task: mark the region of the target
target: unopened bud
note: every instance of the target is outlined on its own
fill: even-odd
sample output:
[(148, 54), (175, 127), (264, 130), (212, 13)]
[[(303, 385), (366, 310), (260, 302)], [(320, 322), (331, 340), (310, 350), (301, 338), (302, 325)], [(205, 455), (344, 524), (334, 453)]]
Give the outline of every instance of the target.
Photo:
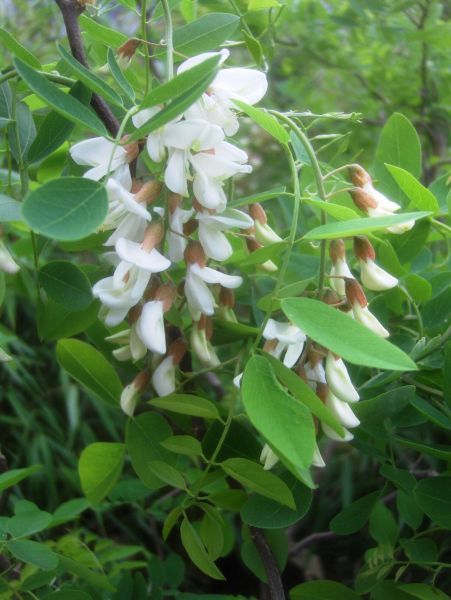
[(173, 193), (171, 192), (168, 197), (168, 203), (169, 211), (172, 215), (173, 214), (177, 208), (181, 206), (182, 202), (182, 196), (179, 194)]
[(233, 309), (235, 305), (235, 295), (233, 290), (228, 288), (223, 287), (221, 286), (219, 298), (219, 304), (225, 306), (225, 307)]
[(378, 204), (376, 200), (368, 193), (364, 190), (360, 188), (356, 188), (350, 192), (352, 198), (355, 204), (358, 208), (364, 212), (368, 212), (369, 209), (377, 208)]
[(202, 267), (206, 267), (206, 256), (201, 244), (196, 241), (190, 241), (187, 246), (184, 253), (185, 262), (188, 264), (192, 264), (197, 263)]
[(171, 356), (174, 365), (178, 365), (182, 360), (187, 350), (187, 345), (185, 341), (181, 338), (179, 338), (171, 343), (168, 350), (168, 355)]
[(141, 41), (135, 38), (131, 38), (119, 47), (117, 51), (117, 59), (119, 64), (123, 69), (127, 68), (136, 51), (140, 45)]
[(144, 370), (139, 373), (132, 382), (123, 389), (120, 400), (121, 408), (126, 415), (132, 417), (141, 392), (147, 387), (150, 380), (150, 375), (148, 371)]
[(198, 220), (196, 219), (189, 219), (183, 226), (183, 233), (185, 236), (189, 236), (197, 230), (198, 226)]
[(0, 240), (0, 270), (10, 274), (16, 274), (20, 269), (19, 265), (15, 262), (2, 240)]
[(267, 218), (266, 213), (261, 204), (257, 203), (254, 203), (249, 206), (249, 213), (252, 218), (252, 219), (256, 220), (263, 225), (267, 223)]
[(122, 144), (127, 153), (127, 162), (131, 162), (138, 156), (139, 152), (139, 146), (137, 142), (135, 142), (127, 143), (128, 138), (131, 136), (128, 135), (124, 135), (121, 140), (121, 144)]
[(163, 311), (167, 313), (170, 309), (177, 294), (176, 286), (173, 283), (169, 282), (158, 287), (155, 293), (155, 300), (161, 301), (163, 306)]
[(357, 187), (363, 187), (368, 184), (371, 184), (372, 180), (368, 172), (364, 168), (359, 165), (352, 165), (349, 169), (350, 174), (350, 178), (353, 184)]
[(143, 184), (139, 190), (135, 195), (135, 199), (139, 202), (149, 204), (153, 203), (157, 199), (160, 194), (162, 188), (162, 184), (157, 180), (153, 180), (147, 182)]
[(345, 278), (345, 291), (346, 297), (349, 302), (353, 308), (356, 303), (360, 305), (362, 308), (366, 307), (368, 303), (364, 292), (362, 288), (356, 279), (349, 278)]
[(343, 260), (346, 254), (345, 249), (345, 242), (341, 239), (337, 239), (330, 242), (329, 250), (329, 254), (333, 264), (336, 264), (338, 260)]
[(354, 236), (354, 253), (357, 259), (365, 261), (365, 262), (369, 259), (373, 261), (375, 260), (376, 256), (375, 250), (370, 242), (367, 237), (361, 236)]
[(150, 252), (154, 248), (163, 241), (164, 233), (164, 226), (162, 221), (152, 221), (148, 226), (145, 231), (144, 238), (142, 244), (142, 248)]

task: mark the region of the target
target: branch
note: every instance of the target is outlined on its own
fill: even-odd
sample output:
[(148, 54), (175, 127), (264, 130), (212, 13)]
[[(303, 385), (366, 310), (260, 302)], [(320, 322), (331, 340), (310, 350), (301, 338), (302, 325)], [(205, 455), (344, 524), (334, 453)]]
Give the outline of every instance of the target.
[(279, 570), (269, 545), (263, 534), (262, 530), (255, 527), (250, 527), (251, 538), (255, 544), (263, 563), (268, 580), (270, 596), (270, 600), (285, 600), (285, 595)]
[[(86, 0), (55, 0), (62, 14), (70, 47), (73, 56), (85, 67), (89, 68), (81, 34), (78, 18), (85, 8)], [(98, 95), (93, 92), (91, 103), (94, 110), (105, 125), (114, 138), (119, 130), (119, 123), (115, 116), (106, 102)]]

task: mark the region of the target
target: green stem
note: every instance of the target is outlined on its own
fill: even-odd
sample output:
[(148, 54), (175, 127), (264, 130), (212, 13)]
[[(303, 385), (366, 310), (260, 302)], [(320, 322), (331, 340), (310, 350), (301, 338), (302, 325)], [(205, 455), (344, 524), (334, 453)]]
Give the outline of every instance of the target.
[[(320, 165), (315, 152), (307, 136), (294, 121), (284, 114), (277, 111), (270, 110), (269, 112), (273, 114), (280, 120), (288, 125), (296, 135), (304, 147), (309, 157), (314, 174), (319, 197), (325, 202), (327, 202), (327, 197)], [(320, 266), (318, 280), (317, 296), (320, 297), (322, 293), (324, 285), (326, 258), (326, 240), (321, 240), (320, 251)], [(325, 211), (321, 210), (321, 226), (327, 223), (327, 217)]]
[(423, 321), (420, 310), (408, 291), (402, 286), (398, 286), (400, 290), (406, 297), (410, 305), (413, 309), (416, 315), (418, 324), (418, 334), (420, 339), (424, 337), (424, 330)]
[(144, 42), (145, 66), (145, 97), (149, 91), (150, 85), (150, 58), (149, 47), (147, 41), (147, 0), (142, 0), (141, 5), (141, 34)]
[(17, 72), (14, 70), (8, 72), (7, 73), (0, 77), (0, 85), (6, 81), (16, 76), (17, 76)]
[(167, 0), (161, 0), (162, 5), (165, 17), (166, 29), (165, 37), (166, 45), (166, 55), (167, 75), (167, 79), (170, 80), (172, 79), (174, 74), (173, 61), (173, 29), (171, 11)]
[[(63, 76), (51, 73), (41, 71), (37, 71), (37, 73), (43, 76), (50, 81), (61, 84), (68, 87), (72, 86), (75, 82), (73, 79)], [(17, 76), (18, 76), (17, 70), (13, 69), (4, 75), (0, 77), (0, 85), (6, 81)]]
[(259, 344), (263, 334), (264, 329), (273, 311), (274, 305), (283, 282), (288, 268), (292, 250), (296, 241), (296, 237), (299, 214), (301, 199), (301, 195), (299, 181), (299, 176), (294, 158), (289, 148), (285, 147), (290, 167), (293, 189), (294, 192), (293, 197), (294, 201), (292, 218), (289, 236), (288, 237), (288, 247), (283, 260), (273, 294), (258, 334), (255, 339), (252, 347), (251, 352), (255, 351)]

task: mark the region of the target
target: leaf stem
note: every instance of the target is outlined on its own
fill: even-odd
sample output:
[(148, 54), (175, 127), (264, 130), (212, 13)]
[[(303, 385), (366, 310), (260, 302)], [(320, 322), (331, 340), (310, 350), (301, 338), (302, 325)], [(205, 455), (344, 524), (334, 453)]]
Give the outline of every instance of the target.
[(144, 96), (147, 96), (150, 86), (150, 57), (149, 48), (147, 40), (147, 0), (142, 0), (141, 5), (141, 34), (144, 41), (145, 67), (145, 92)]
[(172, 18), (171, 11), (169, 5), (168, 0), (161, 0), (162, 5), (165, 17), (165, 21), (166, 31), (165, 35), (166, 47), (166, 63), (167, 79), (168, 81), (172, 79), (174, 74), (173, 59), (173, 31)]

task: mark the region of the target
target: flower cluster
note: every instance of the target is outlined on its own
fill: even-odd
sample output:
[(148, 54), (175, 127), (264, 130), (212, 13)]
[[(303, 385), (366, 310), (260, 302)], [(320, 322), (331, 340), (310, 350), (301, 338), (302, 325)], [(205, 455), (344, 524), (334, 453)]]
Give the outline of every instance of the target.
[[(189, 342), (192, 353), (205, 365), (219, 364), (211, 342), (211, 318), (216, 311), (218, 294), (221, 309), (229, 320), (233, 320), (233, 289), (241, 286), (242, 278), (206, 264), (210, 259), (219, 262), (225, 261), (234, 253), (226, 232), (232, 229), (251, 230), (255, 220), (246, 213), (228, 207), (224, 182), (232, 176), (251, 172), (247, 154), (225, 139), (240, 128), (233, 101), (240, 100), (252, 105), (263, 97), (267, 88), (266, 75), (251, 69), (221, 68), (206, 92), (180, 116), (147, 136), (146, 146), (150, 159), (157, 164), (155, 178), (144, 182), (133, 179), (130, 165), (139, 155), (139, 145), (123, 139), (119, 145), (102, 138), (88, 139), (71, 147), (71, 155), (75, 163), (91, 167), (83, 176), (96, 180), (104, 179), (109, 201), (108, 213), (102, 228), (110, 233), (105, 245), (114, 249), (104, 256), (114, 267), (114, 273), (94, 284), (93, 293), (101, 302), (100, 316), (108, 327), (117, 326), (127, 319), (128, 327), (106, 338), (119, 346), (113, 353), (117, 359), (138, 361), (151, 352), (151, 375), (145, 369), (124, 389), (121, 404), (125, 413), (132, 415), (139, 393), (151, 382), (156, 393), (162, 397), (176, 390), (176, 369), (187, 349), (187, 343), (179, 331), (176, 336), (165, 323), (165, 316), (174, 306), (186, 303), (192, 320)], [(226, 49), (218, 53), (206, 53), (189, 59), (180, 65), (178, 73), (184, 72), (217, 54), (222, 65), (230, 54)], [(155, 107), (136, 112), (132, 118), (135, 127), (140, 127), (163, 108)], [(172, 264), (179, 270), (184, 260), (184, 283), (177, 286), (169, 271)]]

